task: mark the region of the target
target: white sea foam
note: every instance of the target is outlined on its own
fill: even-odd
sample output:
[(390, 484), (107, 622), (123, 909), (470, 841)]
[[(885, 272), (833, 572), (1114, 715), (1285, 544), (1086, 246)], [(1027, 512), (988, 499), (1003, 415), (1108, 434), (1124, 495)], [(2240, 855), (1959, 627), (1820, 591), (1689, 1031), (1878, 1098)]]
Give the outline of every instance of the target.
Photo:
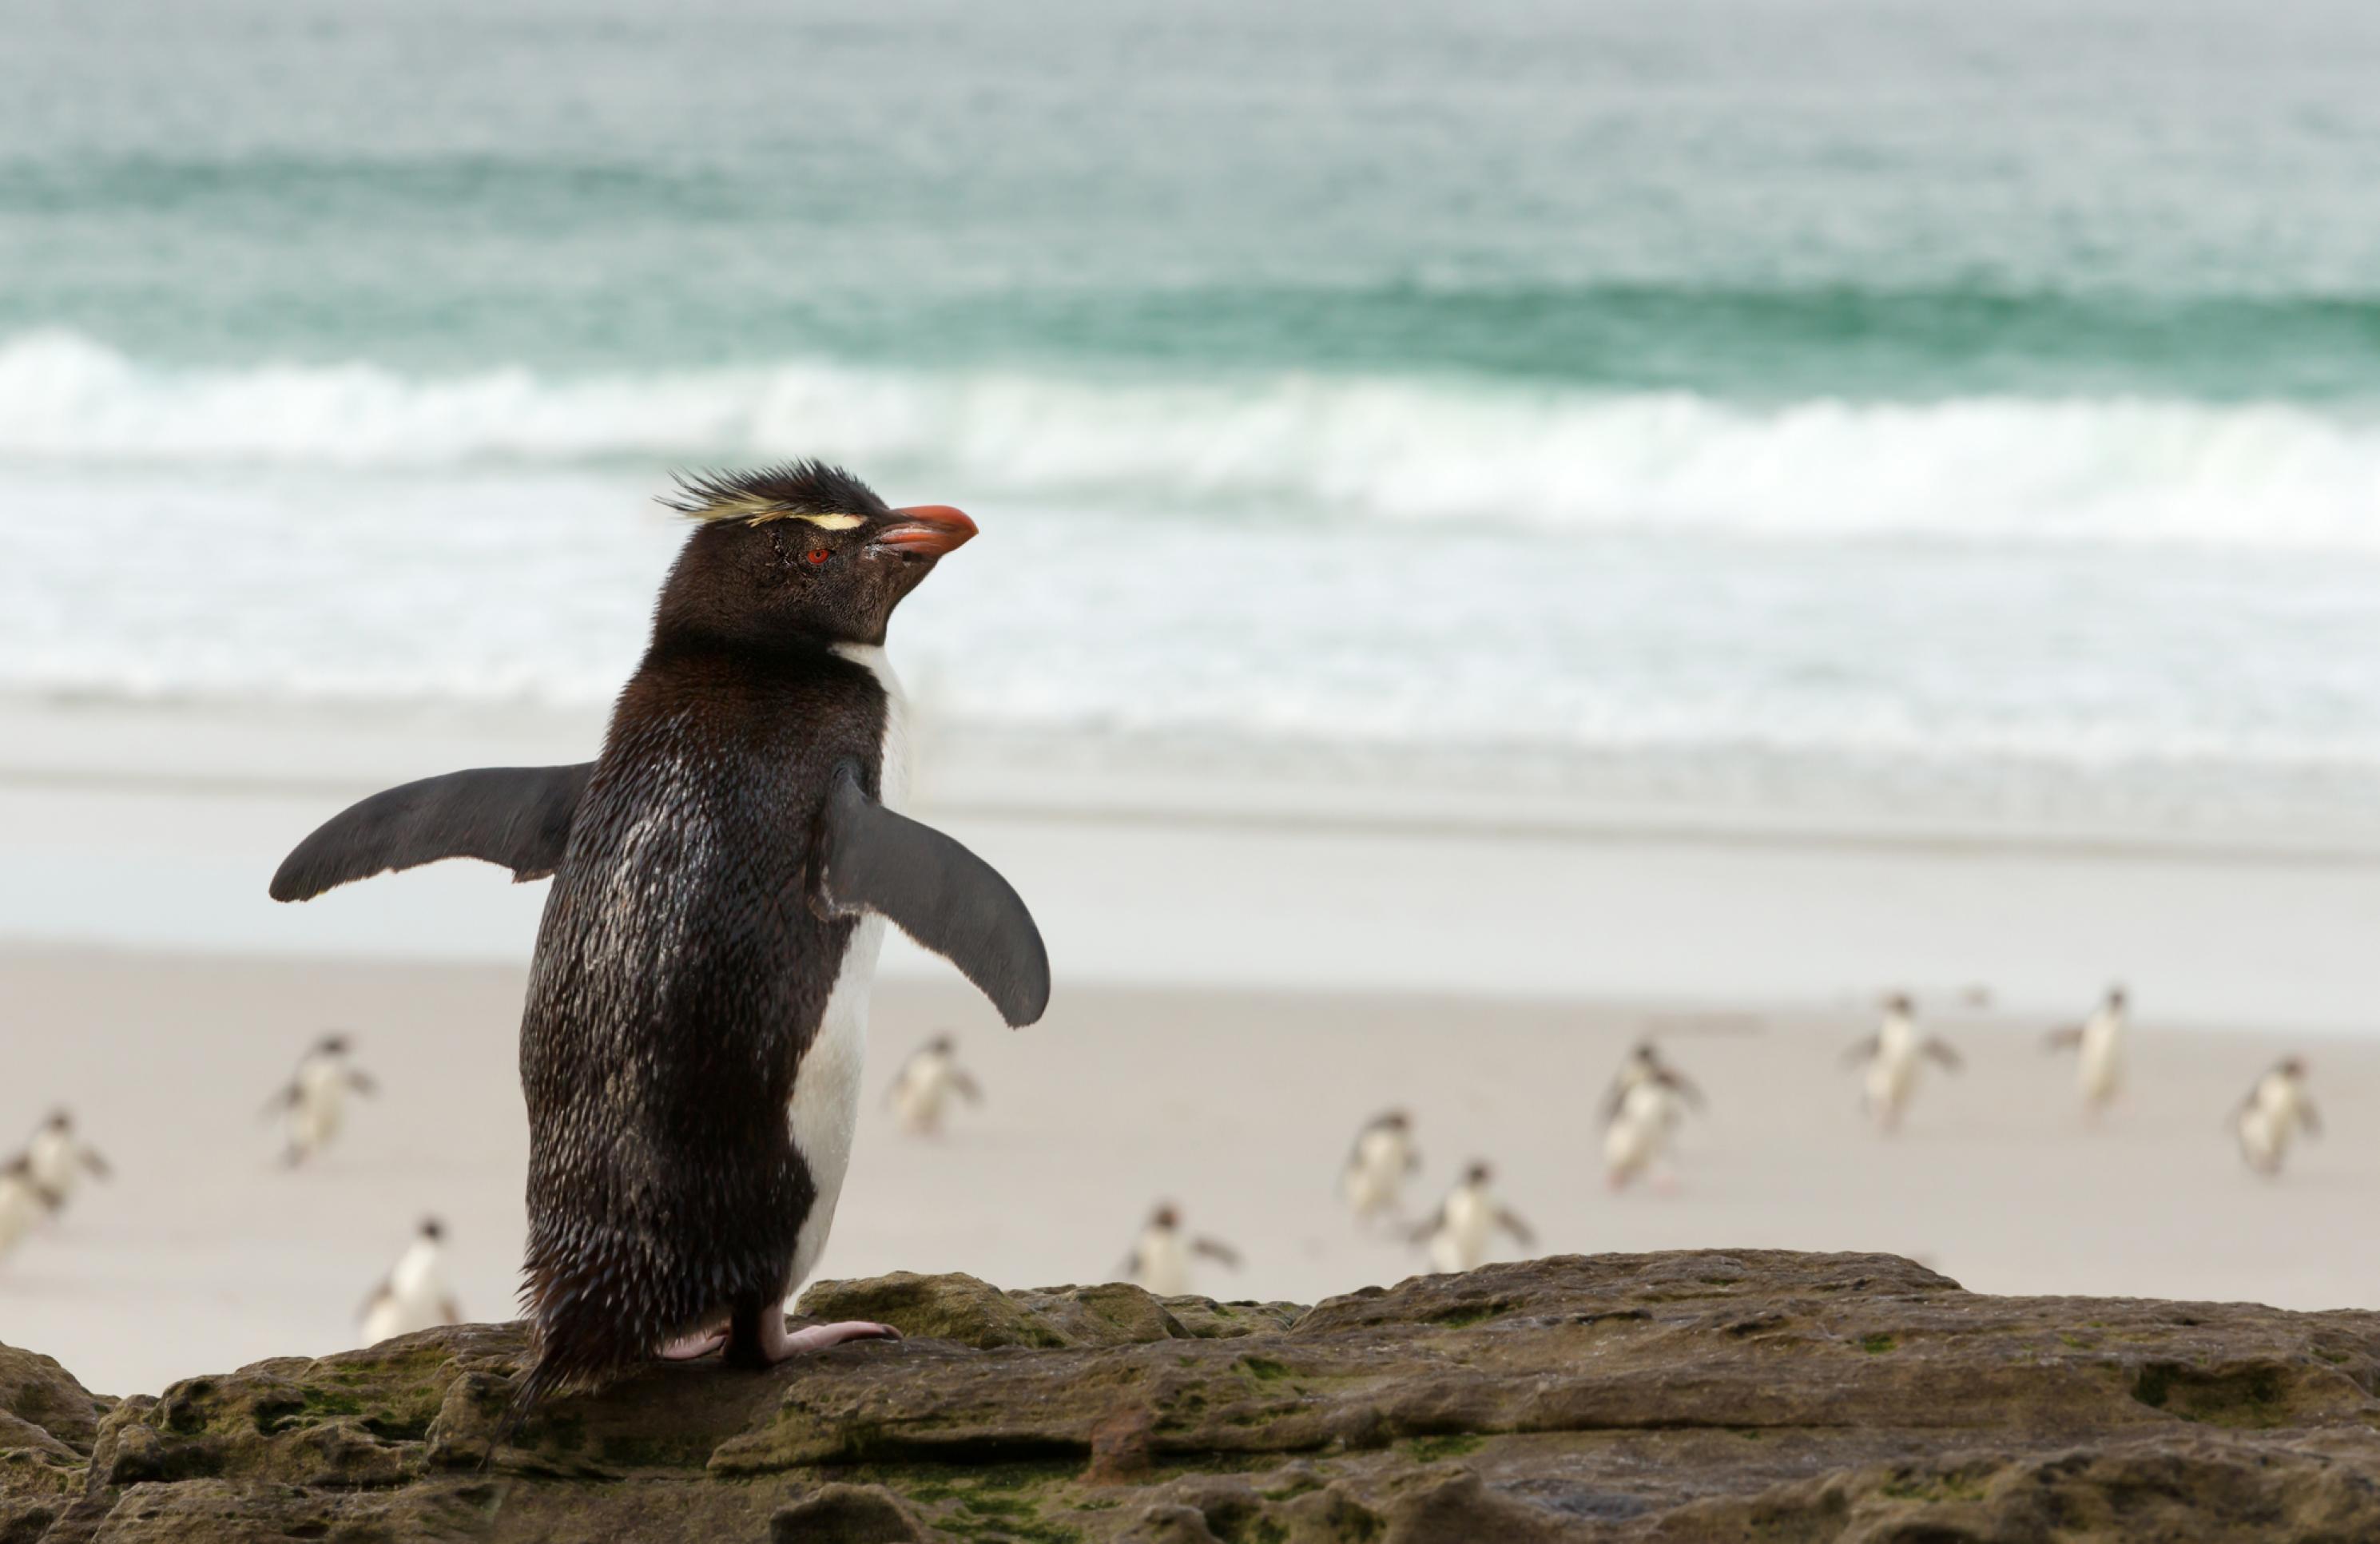
[(1715, 530), (1784, 539), (1872, 535), (2380, 552), (2380, 416), (2287, 404), (2143, 400), (1976, 398), (1917, 404), (1814, 401), (1753, 407), (1680, 394), (1603, 394), (1501, 383), (1294, 375), (1182, 380), (977, 370), (899, 371), (824, 364), (555, 379), (516, 368), (447, 377), (413, 377), (368, 364), (180, 370), (144, 365), (77, 335), (44, 332), (0, 344), (0, 459), (146, 466), (254, 463), (402, 471), (485, 464), (703, 461), (814, 452), (1018, 496), (1241, 513), (1288, 509), (1347, 518), (1470, 521), (1538, 531)]
[(55, 334), (0, 347), (0, 692), (131, 697), (604, 703), (637, 659), (655, 585), (683, 531), (650, 503), (663, 464), (814, 452), (846, 457), (896, 498), (961, 501), (987, 532), (901, 618), (894, 647), (929, 717), (996, 730), (1595, 760), (1627, 793), (1771, 800), (1785, 782), (1900, 790), (1905, 802), (2086, 798), (2217, 821), (2248, 805), (2380, 817), (2380, 428), (2298, 406), (2011, 400), (1755, 409), (1676, 397), (1597, 397), (1439, 382), (1301, 379), (1192, 383), (857, 370), (822, 365), (564, 382), (516, 372), (431, 381), (369, 367), (168, 371)]

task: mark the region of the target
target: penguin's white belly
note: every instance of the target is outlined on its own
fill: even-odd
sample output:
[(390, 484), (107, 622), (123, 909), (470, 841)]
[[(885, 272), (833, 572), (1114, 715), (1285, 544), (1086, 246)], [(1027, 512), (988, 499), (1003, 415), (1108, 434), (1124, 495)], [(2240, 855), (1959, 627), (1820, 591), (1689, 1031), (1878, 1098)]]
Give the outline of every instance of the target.
[(2081, 1052), (2078, 1082), (2082, 1096), (2095, 1103), (2104, 1103), (2114, 1095), (2120, 1080), (2121, 1051), (2119, 1040), (2114, 1032), (2105, 1031), (2095, 1035), (2086, 1034)]
[(1612, 1183), (1623, 1183), (1645, 1169), (1659, 1152), (1665, 1129), (1661, 1123), (1624, 1112), (1606, 1128), (1604, 1154), (1608, 1176)]
[(30, 1230), (44, 1210), (37, 1191), (32, 1186), (12, 1178), (0, 1178), (0, 1256), (4, 1256)]
[[(816, 1035), (800, 1062), (788, 1111), (789, 1136), (811, 1175), (817, 1196), (799, 1230), (786, 1291), (795, 1291), (823, 1254), (847, 1171), (857, 1121), (872, 986), (885, 926), (884, 918), (869, 912), (853, 929)], [(880, 750), (879, 802), (895, 812), (904, 806), (910, 778), (905, 696), (880, 646), (837, 644), (833, 652), (871, 670), (885, 694), (885, 728)]]
[(1189, 1251), (1178, 1233), (1172, 1230), (1149, 1229), (1144, 1236), (1137, 1252), (1141, 1287), (1158, 1297), (1184, 1296), (1190, 1292)]
[(896, 1112), (905, 1129), (924, 1135), (938, 1130), (951, 1082), (946, 1067), (938, 1059), (932, 1063), (916, 1065), (900, 1080), (895, 1097)]
[(1469, 1272), (1486, 1260), (1492, 1221), (1492, 1209), (1482, 1198), (1460, 1193), (1449, 1200), (1441, 1226), (1431, 1241), (1430, 1251), (1433, 1262), (1441, 1273)]
[(362, 1345), (370, 1345), (392, 1337), (448, 1323), (446, 1306), (450, 1297), (436, 1248), (418, 1242), (400, 1260), (382, 1292), (375, 1297), (361, 1329)]
[(816, 1186), (816, 1199), (798, 1233), (788, 1292), (803, 1283), (823, 1252), (848, 1167), (858, 1115), (872, 984), (885, 924), (880, 917), (868, 915), (855, 926), (816, 1036), (801, 1060), (788, 1113), (789, 1133)]
[(26, 1152), (36, 1184), (55, 1196), (62, 1201), (71, 1197), (79, 1177), (80, 1167), (72, 1140), (45, 1129), (32, 1140)]
[(1915, 1055), (1905, 1053), (1898, 1055), (1880, 1054), (1869, 1064), (1866, 1076), (1866, 1092), (1872, 1109), (1880, 1115), (1897, 1115), (1904, 1105), (1913, 1089), (1916, 1072)]
[(2239, 1136), (2243, 1155), (2254, 1168), (2267, 1172), (2277, 1169), (2288, 1144), (2290, 1128), (2270, 1109), (2260, 1104), (2244, 1110), (2239, 1119)]
[(1360, 1217), (1366, 1217), (1397, 1205), (1409, 1161), (1407, 1147), (1386, 1132), (1374, 1132), (1362, 1139), (1355, 1159), (1344, 1175), (1343, 1190), (1348, 1202)]
[(299, 1097), (290, 1116), (291, 1142), (302, 1152), (310, 1154), (322, 1149), (335, 1137), (343, 1122), (343, 1074), (335, 1068), (310, 1069), (300, 1077)]

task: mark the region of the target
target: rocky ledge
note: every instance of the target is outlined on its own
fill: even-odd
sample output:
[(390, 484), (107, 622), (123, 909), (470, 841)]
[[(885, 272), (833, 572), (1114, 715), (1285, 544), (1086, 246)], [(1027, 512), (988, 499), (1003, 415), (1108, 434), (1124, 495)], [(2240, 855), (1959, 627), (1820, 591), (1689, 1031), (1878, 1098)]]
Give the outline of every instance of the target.
[(519, 1326), (458, 1326), (321, 1359), (282, 1358), (116, 1402), (92, 1397), (50, 1358), (0, 1347), (0, 1544), (97, 1540), (980, 1540), (1305, 1544), (1327, 1541), (1784, 1540), (2380, 1539), (2380, 1313), (2105, 1299), (1985, 1297), (1898, 1257), (1742, 1251), (1547, 1259), (1365, 1291), (1311, 1307), (1155, 1297), (1123, 1285), (1004, 1292), (964, 1275), (820, 1283), (801, 1299), (804, 1315), (880, 1318), (904, 1329), (905, 1344), (856, 1344), (762, 1374), (697, 1365), (658, 1367), (597, 1398), (558, 1402), (491, 1453), (524, 1342)]

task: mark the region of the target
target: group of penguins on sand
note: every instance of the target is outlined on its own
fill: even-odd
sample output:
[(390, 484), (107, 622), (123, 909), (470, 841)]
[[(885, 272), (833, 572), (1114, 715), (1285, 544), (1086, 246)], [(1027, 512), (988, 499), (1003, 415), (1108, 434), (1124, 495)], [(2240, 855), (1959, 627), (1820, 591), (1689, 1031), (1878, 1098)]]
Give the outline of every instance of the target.
[[(1659, 1157), (1685, 1109), (1701, 1105), (1699, 1092), (1662, 1060), (1658, 1046), (1649, 1038), (1636, 1045), (1605, 1104), (1607, 1177), (1614, 1189), (1623, 1187)], [(1843, 1066), (1860, 1071), (1862, 1104), (1880, 1130), (1896, 1131), (1915, 1095), (1924, 1064), (1929, 1060), (1954, 1073), (1964, 1061), (1948, 1041), (1920, 1032), (1914, 1001), (1907, 993), (1888, 996), (1877, 1031), (1845, 1050)], [(2276, 1176), (2297, 1137), (2320, 1135), (2320, 1116), (2307, 1092), (2307, 1066), (2302, 1058), (2289, 1055), (2259, 1076), (2228, 1120), (2243, 1161), (2259, 1175)], [(2096, 1117), (2114, 1102), (2122, 1086), (2129, 1031), (2129, 1005), (2124, 988), (2116, 985), (2082, 1022), (2052, 1029), (2044, 1041), (2048, 1051), (2077, 1053), (2076, 1084), (2087, 1116)]]
[[(885, 649), (892, 612), (978, 527), (949, 505), (892, 506), (845, 470), (809, 461), (686, 477), (662, 501), (691, 524), (653, 605), (649, 643), (589, 759), (560, 766), (468, 768), (385, 789), (333, 814), (288, 852), (268, 884), (274, 900), (307, 903), (348, 884), (453, 858), (491, 862), (520, 880), (549, 880), (519, 1026), (519, 1069), (529, 1134), (522, 1297), (533, 1348), (508, 1407), (516, 1425), (551, 1398), (594, 1392), (657, 1358), (758, 1369), (847, 1343), (899, 1339), (893, 1326), (861, 1321), (793, 1326), (783, 1310), (825, 1251), (853, 1155), (873, 973), (888, 925), (955, 967), (1013, 1029), (1038, 1022), (1051, 997), (1050, 959), (1025, 900), (998, 871), (951, 836), (905, 814), (911, 738), (905, 695)], [(1607, 1128), (1606, 1160), (1622, 1182), (1655, 1163), (1693, 1090), (1648, 1047), (1623, 1072)], [(1440, 1266), (1475, 1264), (1497, 1235), (1529, 1236), (1474, 1164), (1420, 1234)], [(326, 1039), (282, 1097), (299, 1164), (337, 1129), (336, 1109), (369, 1085)], [(1410, 1117), (1390, 1115), (1366, 1127), (1347, 1166), (1348, 1200), (1385, 1217), (1414, 1166)], [(1133, 1255), (1134, 1274), (1154, 1289), (1186, 1283), (1193, 1260), (1229, 1255), (1164, 1206), (1152, 1212)], [(402, 1302), (370, 1329), (452, 1309), (438, 1282), (439, 1233), (427, 1224), (384, 1288)], [(1, 1181), (0, 1217), (48, 1206), (55, 1189), (24, 1160)], [(2121, 1003), (2080, 1032), (2086, 1068), (2120, 1039)], [(1909, 1061), (1914, 1029), (1879, 1035), (1870, 1064)], [(927, 1066), (916, 1084), (967, 1097), (954, 1065)], [(1875, 1085), (1905, 1102), (1908, 1077)]]
[[(1887, 1132), (1896, 1129), (1914, 1093), (1922, 1063), (1929, 1059), (1955, 1073), (1963, 1063), (1946, 1041), (1918, 1032), (1914, 1003), (1907, 994), (1888, 997), (1878, 1031), (1846, 1052), (1845, 1064), (1863, 1068), (1863, 1101), (1877, 1125)], [(2277, 1176), (2289, 1150), (2299, 1136), (2319, 1137), (2321, 1118), (2307, 1092), (2307, 1066), (2302, 1058), (2289, 1055), (2260, 1075), (2228, 1119), (2242, 1159), (2256, 1174)], [(2128, 998), (2122, 986), (2114, 986), (2083, 1022), (2051, 1030), (2045, 1040), (2048, 1050), (2077, 1053), (2076, 1083), (2087, 1115), (2095, 1117), (2116, 1100), (2122, 1085), (2129, 1031)]]

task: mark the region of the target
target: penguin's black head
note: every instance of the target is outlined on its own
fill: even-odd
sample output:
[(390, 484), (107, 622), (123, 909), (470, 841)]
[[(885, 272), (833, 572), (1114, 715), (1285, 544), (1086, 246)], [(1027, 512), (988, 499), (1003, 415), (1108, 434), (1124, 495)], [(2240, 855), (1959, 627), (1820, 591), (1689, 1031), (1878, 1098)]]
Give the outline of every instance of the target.
[(1412, 1125), (1412, 1117), (1409, 1112), (1402, 1108), (1389, 1110), (1381, 1115), (1376, 1124), (1386, 1128), (1398, 1131), (1409, 1130)]
[(1464, 1184), (1472, 1186), (1483, 1186), (1490, 1182), (1493, 1176), (1492, 1167), (1485, 1162), (1475, 1161), (1466, 1167), (1463, 1176)]
[(60, 1133), (67, 1133), (72, 1129), (72, 1116), (70, 1111), (61, 1106), (53, 1109), (45, 1123), (48, 1129)]
[(319, 1053), (333, 1055), (344, 1055), (350, 1050), (350, 1042), (344, 1032), (333, 1032), (322, 1036), (316, 1043), (315, 1050)]
[(426, 1216), (420, 1221), (418, 1230), (419, 1236), (434, 1242), (443, 1239), (444, 1229), (439, 1219), (433, 1216)]
[(1149, 1218), (1149, 1225), (1157, 1229), (1172, 1230), (1179, 1226), (1180, 1217), (1178, 1209), (1172, 1202), (1160, 1202)]
[(952, 1034), (945, 1032), (938, 1034), (927, 1043), (925, 1049), (934, 1054), (945, 1055), (951, 1055), (954, 1051), (955, 1040)]
[(2301, 1057), (2292, 1055), (2283, 1059), (2277, 1066), (2277, 1070), (2286, 1077), (2294, 1080), (2301, 1080), (2305, 1076), (2306, 1065)]
[(682, 549), (657, 605), (656, 634), (682, 630), (747, 643), (795, 641), (881, 645), (892, 612), (943, 556), (978, 534), (967, 515), (946, 506), (888, 507), (868, 486), (841, 469), (809, 460), (749, 472), (680, 478), (680, 491), (662, 501), (702, 523)]
[(1888, 1011), (1904, 1017), (1913, 1015), (1914, 1006), (1912, 997), (1908, 993), (1895, 993), (1887, 999), (1886, 1007)]
[(2107, 995), (2107, 1004), (2111, 1009), (2121, 1010), (2126, 1005), (2127, 997), (2125, 990), (2120, 984), (2109, 987)]

